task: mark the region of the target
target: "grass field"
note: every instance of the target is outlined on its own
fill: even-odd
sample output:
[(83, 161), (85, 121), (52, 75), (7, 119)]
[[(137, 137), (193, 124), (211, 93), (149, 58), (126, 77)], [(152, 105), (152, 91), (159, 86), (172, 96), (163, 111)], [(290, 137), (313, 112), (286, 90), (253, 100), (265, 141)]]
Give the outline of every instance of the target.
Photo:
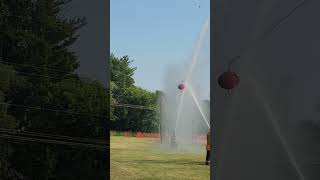
[(141, 138), (117, 136), (111, 136), (111, 156), (110, 154), (111, 162), (111, 180), (183, 180), (193, 179), (200, 180), (210, 180), (210, 170), (209, 166), (204, 165), (205, 149), (201, 152), (195, 153), (178, 152), (161, 150), (158, 141)]

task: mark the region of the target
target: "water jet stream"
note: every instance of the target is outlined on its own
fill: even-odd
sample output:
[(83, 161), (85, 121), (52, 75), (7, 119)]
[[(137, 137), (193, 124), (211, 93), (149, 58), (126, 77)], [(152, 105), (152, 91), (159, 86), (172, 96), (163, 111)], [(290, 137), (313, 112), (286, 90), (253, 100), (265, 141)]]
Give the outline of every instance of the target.
[[(193, 53), (191, 64), (188, 72), (186, 76), (185, 83), (185, 84), (189, 84), (190, 78), (194, 69), (194, 67), (196, 63), (199, 56), (199, 53), (201, 49), (205, 35), (208, 33), (210, 22), (210, 17), (208, 17), (200, 34), (198, 41), (197, 41), (195, 50)], [(185, 92), (183, 91), (180, 97), (180, 102), (179, 100), (177, 115), (176, 119), (175, 132), (177, 127), (177, 126), (180, 120), (182, 108), (182, 106), (184, 99)]]
[(204, 114), (198, 101), (195, 96), (195, 95), (191, 87), (190, 88), (190, 84), (188, 87), (188, 91), (189, 91), (197, 107), (203, 118), (203, 119), (206, 123), (208, 127), (209, 128), (210, 128), (210, 124), (208, 123), (207, 119)]

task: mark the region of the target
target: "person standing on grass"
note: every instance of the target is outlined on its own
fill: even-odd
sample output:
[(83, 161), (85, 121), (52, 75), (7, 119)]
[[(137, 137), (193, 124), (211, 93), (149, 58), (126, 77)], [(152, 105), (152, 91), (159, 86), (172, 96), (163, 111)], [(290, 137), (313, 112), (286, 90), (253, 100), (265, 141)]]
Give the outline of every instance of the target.
[(206, 157), (206, 165), (209, 165), (210, 159), (211, 144), (210, 137), (210, 128), (209, 131), (207, 134), (207, 139), (206, 152), (207, 150)]

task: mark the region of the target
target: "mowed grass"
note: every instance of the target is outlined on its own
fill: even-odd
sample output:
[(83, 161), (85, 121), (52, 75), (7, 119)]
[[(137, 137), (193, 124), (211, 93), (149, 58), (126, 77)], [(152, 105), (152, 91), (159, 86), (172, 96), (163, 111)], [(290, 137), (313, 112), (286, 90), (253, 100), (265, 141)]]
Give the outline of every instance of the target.
[(203, 180), (210, 180), (210, 167), (205, 165), (204, 166), (205, 152), (205, 148), (202, 152), (194, 153), (167, 151), (161, 149), (158, 141), (141, 138), (117, 136), (111, 136), (111, 153), (110, 157), (111, 165), (111, 180), (186, 180), (190, 179)]

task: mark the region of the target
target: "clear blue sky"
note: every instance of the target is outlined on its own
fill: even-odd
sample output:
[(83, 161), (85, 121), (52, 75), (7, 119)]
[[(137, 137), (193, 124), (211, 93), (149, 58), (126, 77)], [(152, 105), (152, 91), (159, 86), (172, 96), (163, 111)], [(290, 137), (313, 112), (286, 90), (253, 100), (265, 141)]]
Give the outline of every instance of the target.
[(185, 61), (192, 53), (192, 49), (197, 38), (206, 19), (210, 13), (210, 0), (111, 0), (110, 39), (111, 51), (118, 57), (125, 55), (134, 60), (133, 66), (137, 66), (137, 70), (134, 76), (136, 85), (149, 90), (162, 90), (162, 83), (165, 71), (169, 64), (176, 64)]

